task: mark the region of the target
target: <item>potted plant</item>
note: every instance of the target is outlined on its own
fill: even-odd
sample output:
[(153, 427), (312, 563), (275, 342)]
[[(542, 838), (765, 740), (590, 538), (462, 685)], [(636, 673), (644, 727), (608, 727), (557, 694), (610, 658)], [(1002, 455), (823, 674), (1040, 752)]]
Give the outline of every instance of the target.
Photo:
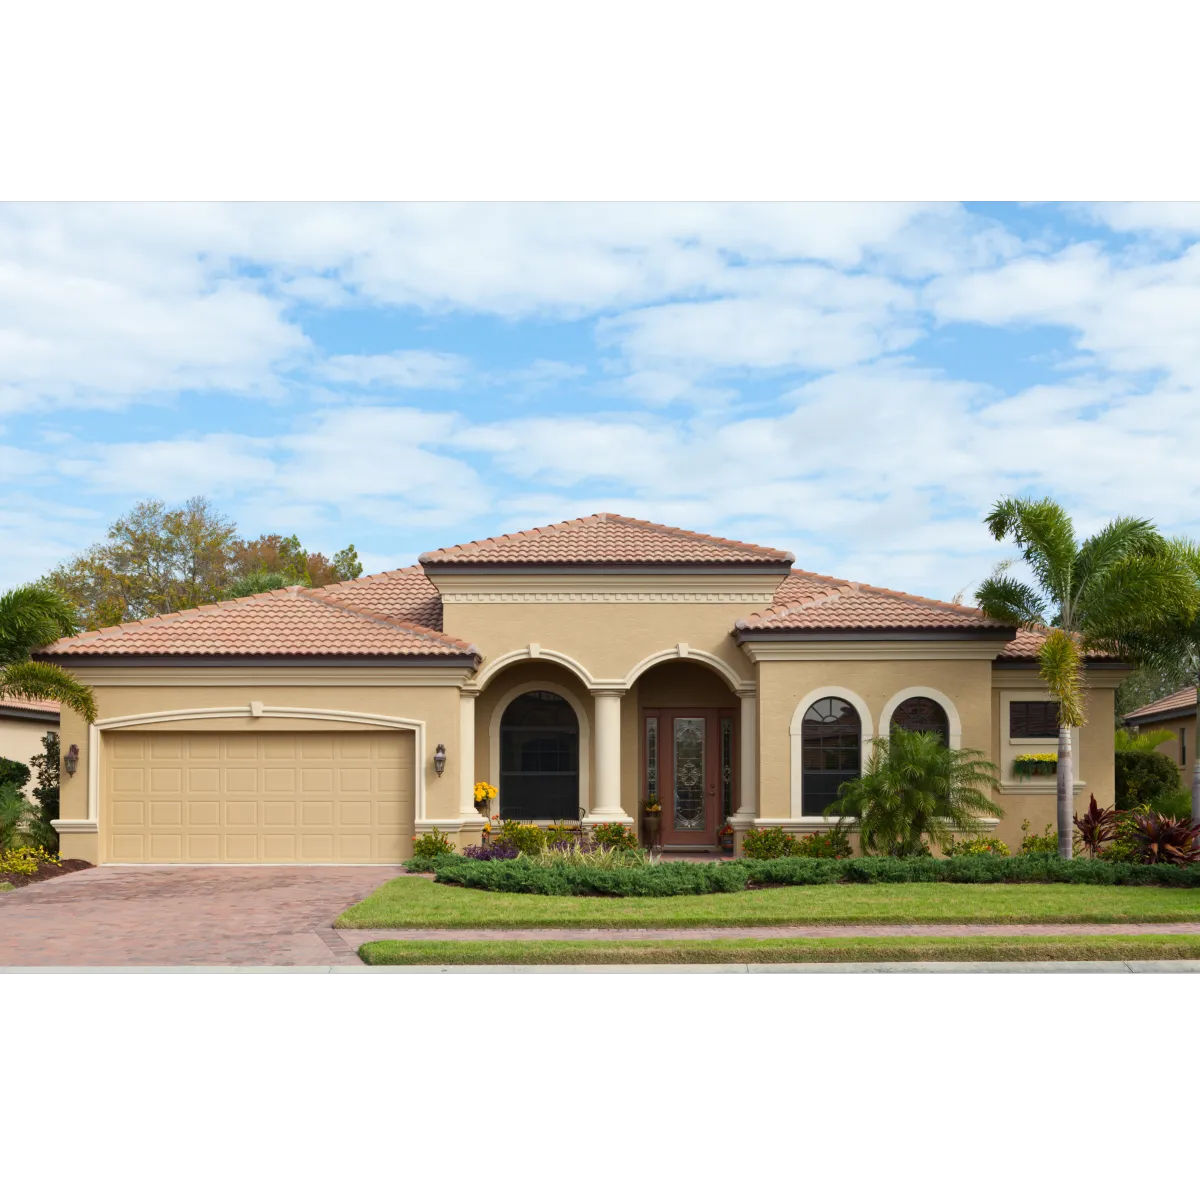
[(661, 817), (661, 807), (654, 793), (650, 793), (647, 797), (643, 807), (643, 825), (645, 844), (652, 847), (659, 844), (659, 837)]
[(498, 789), (485, 781), (477, 781), (474, 786), (474, 805), (478, 814), (487, 820), (490, 816), (491, 803), (498, 795)]
[(734, 828), (727, 819), (718, 831), (719, 843), (723, 852), (732, 852), (734, 849)]
[(1013, 774), (1019, 778), (1028, 778), (1038, 776), (1048, 776), (1057, 774), (1057, 753), (1029, 753), (1016, 756), (1013, 763)]

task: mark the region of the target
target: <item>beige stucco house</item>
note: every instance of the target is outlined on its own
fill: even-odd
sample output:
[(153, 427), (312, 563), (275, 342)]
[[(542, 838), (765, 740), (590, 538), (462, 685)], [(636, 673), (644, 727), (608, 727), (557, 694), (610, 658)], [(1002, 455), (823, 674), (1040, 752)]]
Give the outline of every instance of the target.
[(1194, 764), (1193, 758), (1196, 741), (1196, 720), (1197, 690), (1195, 686), (1189, 686), (1168, 696), (1125, 714), (1122, 719), (1124, 724), (1141, 733), (1164, 731), (1172, 735), (1172, 739), (1157, 746), (1158, 752), (1170, 757), (1180, 770), (1181, 786), (1190, 789)]
[[(941, 731), (951, 745), (983, 749), (1001, 767), (999, 835), (1013, 843), (1026, 816), (1038, 828), (1054, 819), (1053, 779), (1018, 780), (1011, 763), (1022, 750), (1055, 748), (1051, 706), (1035, 672), (1038, 635), (1016, 632), (969, 608), (797, 570), (789, 553), (608, 514), (601, 514), (424, 554), (415, 566), (320, 589), (292, 588), (93, 632), (53, 644), (39, 655), (68, 667), (95, 687), (100, 717), (89, 729), (72, 713), (63, 714), (62, 743), (81, 747), (77, 772), (62, 779), (62, 853), (99, 862), (395, 862), (407, 856), (414, 833), (440, 828), (462, 845), (479, 839), (483, 823), (472, 802), (477, 779), (499, 785), (498, 812), (524, 819), (634, 822), (648, 794), (662, 800), (662, 844), (695, 849), (713, 846), (727, 816), (737, 831), (771, 825), (802, 833), (827, 827), (823, 810), (841, 782), (859, 771), (868, 739), (896, 723)], [(1088, 662), (1089, 725), (1077, 733), (1077, 801), (1113, 802), (1112, 703), (1124, 670), (1113, 663)]]
[[(0, 701), (0, 757), (19, 762), (29, 767), (33, 757), (43, 753), (42, 738), (49, 732), (58, 733), (60, 721), (60, 706), (56, 701), (36, 700), (4, 696)], [(37, 774), (31, 769), (31, 778), (25, 789), (27, 796), (31, 795)]]

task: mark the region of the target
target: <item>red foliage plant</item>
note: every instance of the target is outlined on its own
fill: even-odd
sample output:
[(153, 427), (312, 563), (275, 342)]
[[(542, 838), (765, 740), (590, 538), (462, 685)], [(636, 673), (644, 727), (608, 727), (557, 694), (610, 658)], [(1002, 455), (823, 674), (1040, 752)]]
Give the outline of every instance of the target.
[(1104, 843), (1113, 840), (1119, 832), (1119, 814), (1112, 808), (1100, 808), (1092, 793), (1088, 809), (1083, 815), (1074, 817), (1074, 824), (1079, 832), (1080, 839), (1093, 859)]
[(1196, 843), (1200, 835), (1200, 824), (1185, 818), (1173, 818), (1151, 811), (1134, 814), (1128, 833), (1139, 859), (1145, 863), (1167, 863), (1177, 865), (1188, 865), (1200, 862), (1200, 848)]

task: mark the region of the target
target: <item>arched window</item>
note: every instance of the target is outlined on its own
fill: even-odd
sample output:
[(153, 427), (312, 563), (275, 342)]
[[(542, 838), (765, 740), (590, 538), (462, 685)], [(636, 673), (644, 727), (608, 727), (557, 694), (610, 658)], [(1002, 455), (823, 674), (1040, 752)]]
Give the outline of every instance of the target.
[(825, 697), (810, 706), (804, 716), (802, 726), (802, 814), (806, 816), (824, 816), (826, 807), (838, 798), (838, 788), (844, 782), (858, 777), (861, 769), (861, 723), (857, 710), (850, 702), (834, 697)]
[(939, 735), (944, 745), (949, 745), (950, 724), (945, 709), (936, 701), (927, 697), (912, 697), (899, 704), (892, 714), (891, 723), (903, 729), (914, 732), (933, 732)]
[(579, 816), (579, 732), (577, 716), (568, 701), (556, 693), (538, 690), (525, 693), (509, 703), (501, 719), (499, 799), (501, 818), (519, 820), (576, 820)]

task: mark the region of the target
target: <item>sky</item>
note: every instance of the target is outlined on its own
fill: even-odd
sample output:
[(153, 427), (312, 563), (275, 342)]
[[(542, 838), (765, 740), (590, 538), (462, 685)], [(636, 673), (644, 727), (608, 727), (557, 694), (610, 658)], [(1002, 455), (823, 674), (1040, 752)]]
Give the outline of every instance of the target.
[(1004, 554), (981, 521), (1002, 494), (1051, 495), (1068, 507), (1084, 535), (1119, 513), (1150, 517), (1165, 531), (1200, 535), (1195, 456), (1200, 437), (1200, 205), (1178, 204), (478, 204), (458, 205), (0, 205), (0, 589), (30, 580), (101, 537), (114, 518), (147, 496), (174, 503), (203, 492), (249, 536), (280, 531), (329, 554), (353, 541), (368, 573), (408, 565), (424, 550), (605, 510), (791, 550), (802, 568), (942, 598), (973, 587)]

